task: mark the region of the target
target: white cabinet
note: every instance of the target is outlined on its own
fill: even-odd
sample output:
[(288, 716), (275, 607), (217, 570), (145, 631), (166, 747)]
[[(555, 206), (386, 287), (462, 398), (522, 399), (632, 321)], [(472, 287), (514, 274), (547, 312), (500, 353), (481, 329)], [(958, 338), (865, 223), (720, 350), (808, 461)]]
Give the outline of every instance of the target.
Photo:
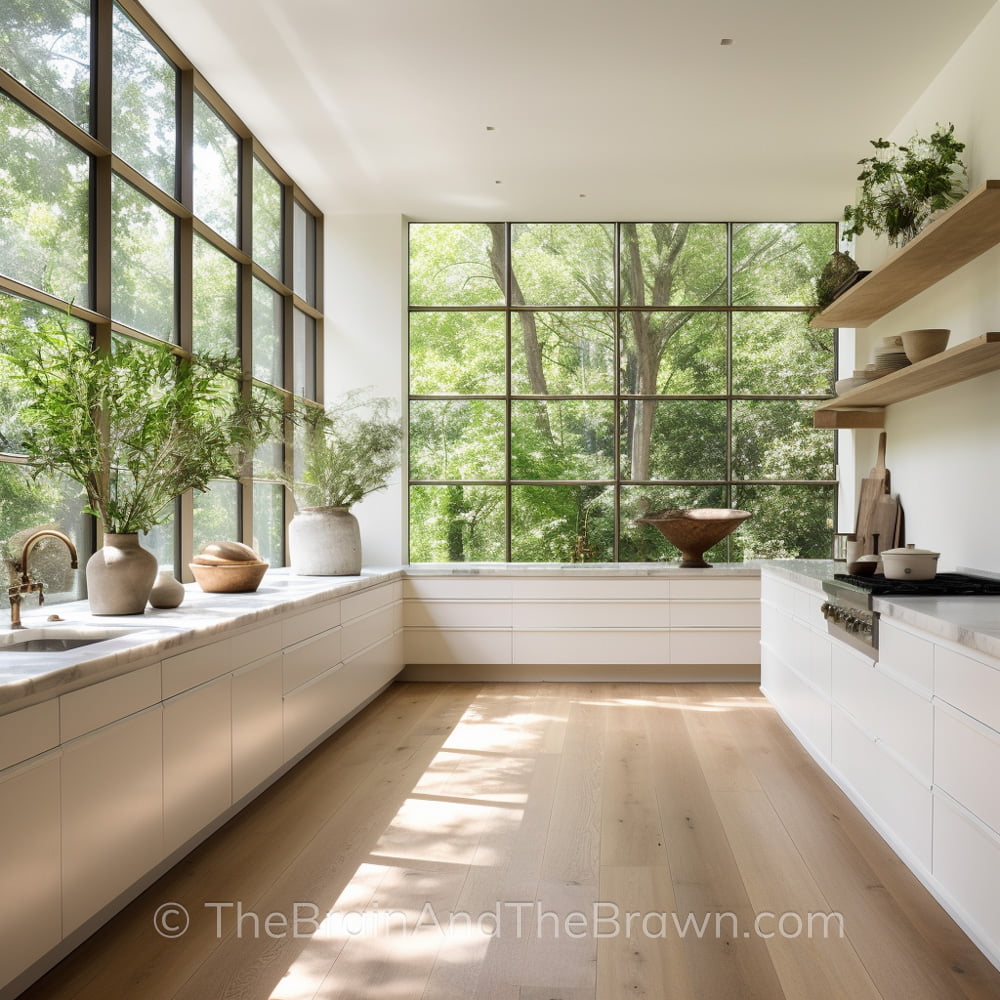
[(164, 853), (168, 855), (199, 833), (228, 808), (232, 801), (231, 679), (227, 676), (166, 701), (163, 706), (163, 775)]
[(61, 788), (63, 936), (69, 934), (148, 873), (163, 858), (163, 744), (162, 709), (159, 705), (64, 744), (61, 757)]
[(9, 770), (0, 777), (0, 884), (3, 888), (3, 903), (0, 907), (0, 985), (9, 981), (56, 946), (62, 938), (60, 802), (60, 754), (56, 751)]
[(279, 771), (284, 762), (283, 747), (283, 656), (279, 653), (254, 662), (236, 671), (232, 676), (232, 801), (237, 802)]

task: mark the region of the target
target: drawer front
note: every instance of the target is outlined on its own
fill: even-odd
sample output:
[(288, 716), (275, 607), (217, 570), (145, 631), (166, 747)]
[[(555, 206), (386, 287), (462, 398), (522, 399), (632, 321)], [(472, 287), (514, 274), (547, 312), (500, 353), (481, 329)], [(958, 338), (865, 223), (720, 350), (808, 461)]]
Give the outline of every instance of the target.
[(639, 631), (590, 630), (586, 632), (570, 629), (563, 631), (536, 630), (516, 632), (513, 638), (513, 663), (521, 664), (669, 664), (671, 659), (672, 634), (666, 631)]
[(512, 619), (511, 603), (479, 600), (457, 601), (433, 600), (408, 600), (403, 603), (403, 624), (407, 627), (440, 627), (445, 628), (458, 627), (510, 627)]
[(59, 700), (54, 698), (0, 717), (0, 770), (35, 756), (58, 745), (60, 741)]
[(66, 741), (106, 725), (151, 706), (161, 700), (161, 669), (159, 663), (60, 696), (59, 700), (61, 739)]
[(671, 585), (667, 579), (662, 577), (625, 578), (611, 577), (594, 578), (539, 577), (535, 578), (517, 578), (513, 580), (513, 597), (515, 601), (528, 601), (547, 600), (573, 602), (591, 600), (596, 601), (643, 600), (647, 601), (666, 600), (671, 594)]
[(281, 622), (275, 622), (270, 624), (254, 628), (235, 636), (231, 640), (233, 648), (232, 657), (233, 667), (238, 668), (277, 652), (283, 648), (283, 631)]
[(282, 642), (285, 647), (291, 646), (336, 627), (341, 623), (341, 601), (331, 601), (317, 608), (290, 617), (282, 621)]
[[(230, 672), (233, 668), (233, 640), (227, 639), (167, 658), (162, 661), (162, 697), (166, 699)], [(261, 653), (249, 658), (255, 660)]]
[(342, 659), (348, 659), (367, 647), (391, 637), (399, 629), (401, 617), (401, 606), (395, 603), (379, 609), (361, 618), (353, 620), (345, 620), (342, 630)]
[(288, 692), (310, 681), (332, 667), (339, 663), (342, 658), (342, 628), (335, 628), (285, 650), (283, 656), (283, 691)]
[(672, 629), (670, 633), (670, 662), (676, 664), (758, 664), (760, 660), (760, 633), (755, 629)]
[(509, 601), (512, 593), (512, 579), (503, 577), (462, 574), (448, 577), (407, 577), (402, 582), (402, 595), (404, 599), (457, 601), (472, 600)]
[(983, 939), (992, 943), (995, 949), (1000, 943), (1000, 907), (996, 904), (1000, 896), (1000, 839), (970, 817), (944, 794), (936, 794), (934, 801), (933, 876), (953, 900), (958, 901), (962, 913), (973, 925)]
[(675, 627), (734, 628), (759, 628), (761, 623), (761, 611), (759, 601), (706, 601), (672, 600), (670, 606), (670, 624)]
[(373, 587), (342, 598), (342, 622), (346, 624), (350, 620), (367, 615), (379, 609), (387, 607), (397, 603), (401, 600), (401, 583), (398, 581), (387, 584)]
[(405, 636), (405, 649), (406, 663), (443, 665), (464, 664), (510, 664), (512, 660), (512, 635), (509, 629), (498, 630), (482, 629), (409, 629)]
[(937, 697), (982, 722), (994, 730), (1000, 731), (1000, 669), (963, 654), (941, 646), (934, 646), (934, 692)]
[(1000, 783), (996, 780), (1000, 770), (1000, 734), (938, 703), (934, 713), (934, 782), (995, 832), (1000, 833)]
[(676, 577), (671, 579), (669, 585), (670, 598), (678, 600), (758, 600), (761, 592), (761, 585), (759, 577)]
[(815, 751), (824, 761), (829, 760), (831, 749), (831, 706), (827, 698), (815, 689), (766, 647), (762, 652), (762, 685), (770, 701), (776, 705), (785, 719), (801, 733)]
[(514, 628), (543, 629), (554, 629), (565, 628), (586, 630), (595, 629), (663, 628), (670, 624), (671, 608), (666, 602), (645, 602), (639, 601), (613, 602), (581, 601), (575, 602), (540, 601), (536, 602), (517, 602), (513, 608), (513, 624)]
[(933, 687), (934, 644), (895, 625), (892, 620), (882, 616), (879, 622), (879, 661), (896, 673), (906, 677), (915, 684), (930, 691)]

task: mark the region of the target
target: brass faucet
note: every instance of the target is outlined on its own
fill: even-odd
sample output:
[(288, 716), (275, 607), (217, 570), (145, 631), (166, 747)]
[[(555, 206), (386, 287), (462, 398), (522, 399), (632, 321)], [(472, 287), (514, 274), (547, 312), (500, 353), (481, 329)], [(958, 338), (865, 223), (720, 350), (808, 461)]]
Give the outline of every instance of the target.
[(12, 563), (14, 574), (20, 574), (19, 582), (10, 586), (8, 591), (11, 609), (11, 629), (21, 629), (25, 627), (21, 624), (20, 606), (23, 595), (35, 592), (39, 593), (39, 606), (44, 603), (43, 583), (31, 581), (29, 573), (29, 555), (40, 539), (47, 536), (56, 537), (63, 541), (69, 549), (72, 569), (78, 569), (78, 556), (74, 543), (65, 533), (52, 529), (42, 529), (30, 535), (24, 544), (19, 561)]

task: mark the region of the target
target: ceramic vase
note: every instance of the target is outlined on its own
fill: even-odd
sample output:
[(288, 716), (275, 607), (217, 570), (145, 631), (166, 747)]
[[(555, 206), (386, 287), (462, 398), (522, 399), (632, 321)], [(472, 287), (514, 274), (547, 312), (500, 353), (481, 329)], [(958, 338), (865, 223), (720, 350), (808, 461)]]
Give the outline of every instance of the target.
[(305, 576), (327, 576), (360, 575), (362, 564), (360, 529), (356, 517), (345, 507), (302, 508), (293, 516), (288, 533), (290, 565), (293, 574)]
[(107, 533), (104, 537), (104, 545), (89, 558), (86, 568), (88, 595), (91, 613), (95, 615), (120, 615), (143, 614), (158, 570), (157, 558), (139, 545), (138, 535), (134, 533), (126, 534)]
[(153, 608), (162, 609), (170, 609), (178, 607), (183, 601), (185, 594), (184, 586), (173, 575), (172, 568), (166, 567), (159, 570), (149, 596), (149, 603)]

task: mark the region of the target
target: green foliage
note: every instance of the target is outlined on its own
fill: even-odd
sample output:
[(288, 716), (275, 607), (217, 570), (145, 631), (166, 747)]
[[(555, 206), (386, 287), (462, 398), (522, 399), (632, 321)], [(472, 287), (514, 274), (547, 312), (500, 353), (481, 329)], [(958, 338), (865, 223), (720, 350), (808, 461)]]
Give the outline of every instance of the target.
[(398, 467), (401, 427), (399, 419), (391, 414), (393, 400), (383, 397), (370, 397), (365, 389), (352, 390), (324, 411), (309, 407), (303, 412), (301, 441), (304, 453), (304, 466), (301, 476), (290, 483), (297, 501), (302, 507), (350, 507), (367, 495), (385, 487), (391, 474)]
[(106, 531), (120, 533), (147, 531), (170, 516), (170, 502), (188, 489), (206, 490), (211, 479), (235, 477), (256, 441), (271, 433), (280, 415), (253, 398), (241, 398), (230, 358), (221, 357), (177, 358), (168, 348), (124, 339), (116, 342), (110, 355), (94, 350), (88, 339), (67, 329), (65, 324), (44, 320), (35, 331), (20, 330), (20, 336), (4, 335), (12, 379), (26, 401), (20, 415), (25, 427), (24, 451), (35, 468), (60, 471), (83, 487), (89, 500), (86, 512), (101, 518)]
[(843, 219), (848, 225), (841, 234), (848, 240), (859, 236), (868, 228), (876, 235), (886, 234), (893, 245), (900, 246), (917, 234), (934, 213), (958, 201), (967, 191), (966, 166), (959, 157), (966, 145), (954, 138), (954, 125), (943, 126), (939, 124), (927, 140), (915, 134), (907, 145), (898, 145), (882, 138), (870, 141), (875, 153), (857, 162), (864, 168), (857, 178), (860, 185), (856, 206), (845, 206)]

